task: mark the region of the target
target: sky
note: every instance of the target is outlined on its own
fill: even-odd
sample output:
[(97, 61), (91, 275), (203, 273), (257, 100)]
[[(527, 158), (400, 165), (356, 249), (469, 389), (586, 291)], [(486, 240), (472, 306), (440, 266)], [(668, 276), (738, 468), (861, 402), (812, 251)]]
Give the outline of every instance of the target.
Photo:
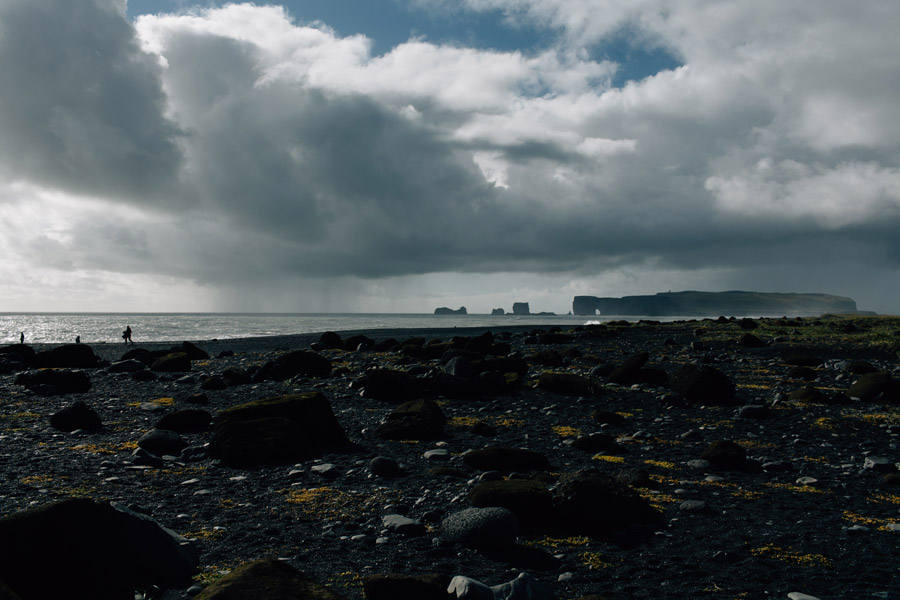
[(466, 307), (471, 314), (529, 301), (532, 310), (566, 313), (575, 295), (616, 296), (685, 290), (829, 293), (853, 297), (860, 309), (900, 315), (900, 35), (900, 4), (893, 0), (793, 0), (297, 0), (268, 4), (172, 0), (0, 0), (0, 311), (432, 312), (437, 306)]

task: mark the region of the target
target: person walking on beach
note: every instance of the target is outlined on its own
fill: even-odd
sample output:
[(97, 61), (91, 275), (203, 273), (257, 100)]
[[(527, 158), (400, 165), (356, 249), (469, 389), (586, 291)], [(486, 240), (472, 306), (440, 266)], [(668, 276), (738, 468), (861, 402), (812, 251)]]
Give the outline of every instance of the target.
[(122, 336), (125, 341), (126, 346), (130, 341), (133, 346), (133, 342), (131, 338), (132, 336), (132, 331), (129, 324), (123, 332)]
[(20, 344), (24, 344), (24, 338), (25, 340), (24, 332), (20, 332)]

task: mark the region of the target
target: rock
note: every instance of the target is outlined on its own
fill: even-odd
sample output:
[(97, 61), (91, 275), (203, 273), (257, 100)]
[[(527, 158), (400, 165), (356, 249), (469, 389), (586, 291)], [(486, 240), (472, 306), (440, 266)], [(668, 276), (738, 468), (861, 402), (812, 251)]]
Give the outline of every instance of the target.
[(147, 370), (135, 371), (137, 372), (132, 373), (132, 380), (140, 382), (152, 381), (158, 378), (157, 377), (156, 374), (151, 371)]
[(611, 411), (600, 410), (598, 409), (591, 414), (591, 418), (595, 421), (601, 424), (606, 424), (616, 426), (623, 426), (627, 423), (627, 419), (623, 416)]
[(241, 385), (246, 385), (252, 383), (252, 377), (245, 371), (236, 367), (227, 367), (222, 373), (221, 377), (227, 387), (233, 387)]
[(421, 397), (423, 392), (423, 385), (407, 373), (390, 369), (377, 368), (368, 370), (358, 379), (351, 384), (352, 389), (358, 389), (363, 397), (392, 402), (398, 404)]
[(788, 348), (783, 360), (786, 365), (796, 366), (817, 367), (823, 364), (824, 360), (818, 356), (808, 353), (792, 351), (793, 350)]
[(774, 411), (766, 405), (747, 405), (740, 408), (737, 412), (737, 417), (743, 419), (766, 420), (774, 417), (775, 415)]
[(705, 405), (720, 405), (729, 406), (738, 404), (739, 400), (735, 396), (735, 385), (728, 377), (714, 367), (691, 364), (685, 364), (671, 379), (671, 388), (676, 392), (682, 395), (690, 404)]
[(429, 450), (423, 453), (423, 457), (427, 460), (436, 461), (446, 461), (450, 459), (451, 455), (449, 450), (445, 448), (438, 448), (436, 449)]
[(188, 433), (205, 431), (209, 427), (212, 420), (212, 415), (208, 411), (200, 409), (185, 409), (176, 411), (162, 417), (156, 424), (156, 429), (170, 430), (179, 433)]
[(50, 424), (56, 429), (67, 432), (73, 431), (77, 429), (92, 430), (98, 429), (102, 427), (102, 423), (97, 413), (83, 401), (77, 401), (50, 416)]
[(602, 452), (607, 452), (616, 454), (620, 454), (624, 452), (625, 448), (616, 442), (616, 438), (610, 435), (602, 433), (591, 433), (593, 434), (579, 436), (574, 439), (571, 444), (572, 447), (583, 451), (595, 453)]
[(298, 350), (283, 355), (272, 361), (267, 362), (254, 376), (253, 380), (258, 382), (267, 380), (278, 381), (284, 381), (299, 376), (323, 378), (331, 374), (332, 366), (330, 361), (321, 355), (314, 352), (303, 350)]
[(683, 512), (702, 512), (706, 511), (707, 506), (705, 501), (695, 500), (690, 500), (682, 502), (678, 505), (679, 510)]
[(81, 371), (47, 369), (43, 370), (23, 372), (16, 376), (15, 383), (33, 391), (40, 392), (40, 395), (51, 395), (89, 392), (92, 386), (90, 378)]
[(99, 366), (101, 362), (99, 358), (94, 353), (91, 347), (86, 344), (67, 344), (46, 351), (35, 353), (32, 363), (36, 366), (42, 368), (71, 368), (75, 369), (86, 368), (94, 368)]
[(424, 535), (427, 531), (426, 527), (420, 522), (402, 515), (396, 514), (391, 514), (382, 517), (382, 524), (384, 528), (404, 536), (415, 537)]
[(650, 357), (649, 353), (645, 351), (631, 356), (609, 374), (607, 378), (608, 382), (627, 386), (640, 382), (640, 374), (642, 367), (646, 364)]
[(550, 470), (551, 466), (549, 461), (543, 454), (527, 449), (494, 446), (467, 451), (463, 456), (463, 461), (470, 466), (482, 470), (494, 470), (506, 472), (515, 471)]
[(145, 369), (146, 365), (141, 361), (134, 359), (130, 359), (112, 363), (108, 369), (108, 372), (113, 373), (133, 373)]
[(739, 327), (743, 330), (754, 330), (758, 328), (758, 324), (753, 319), (747, 318), (741, 318), (738, 323)]
[(461, 543), (472, 548), (501, 547), (515, 544), (520, 528), (519, 522), (515, 515), (510, 510), (500, 507), (470, 508), (450, 515), (441, 522), (441, 534), (447, 541)]
[(209, 377), (203, 378), (200, 384), (200, 388), (207, 391), (220, 391), (228, 388), (228, 386), (223, 378), (217, 375), (214, 375)]
[(872, 470), (879, 473), (888, 473), (896, 471), (897, 469), (893, 461), (885, 457), (873, 456), (867, 456), (864, 461), (863, 468)]
[(344, 343), (340, 335), (332, 331), (327, 331), (321, 335), (318, 343), (325, 349), (342, 350), (345, 348)]
[(191, 361), (187, 353), (181, 352), (174, 352), (158, 358), (150, 364), (150, 370), (156, 372), (165, 372), (169, 373), (184, 372), (191, 372)]
[(800, 379), (808, 381), (814, 381), (818, 376), (817, 372), (810, 367), (804, 366), (796, 366), (789, 371), (788, 376), (791, 379)]
[(387, 416), (387, 420), (376, 429), (375, 435), (382, 439), (402, 440), (406, 439), (415, 440), (429, 440), (441, 437), (446, 419), (439, 406), (433, 401), (426, 398), (407, 402), (399, 406)]
[(787, 595), (788, 600), (819, 600), (819, 598), (814, 596), (799, 592), (792, 592)]
[(746, 457), (746, 451), (743, 447), (732, 441), (728, 440), (713, 442), (704, 450), (700, 457), (701, 460), (707, 460), (713, 468), (728, 470), (734, 470), (748, 472), (760, 472), (762, 469), (761, 464)]
[(529, 361), (535, 364), (550, 367), (562, 367), (565, 363), (563, 357), (557, 350), (551, 349), (545, 349), (531, 354), (528, 358)]
[(847, 396), (858, 399), (864, 402), (870, 402), (875, 400), (883, 394), (887, 395), (891, 393), (892, 388), (896, 387), (892, 376), (886, 372), (876, 372), (863, 374), (847, 391)]
[(330, 463), (324, 463), (315, 465), (310, 468), (310, 472), (315, 475), (328, 479), (335, 479), (340, 476), (340, 472), (334, 464)]
[(147, 589), (154, 585), (164, 588), (184, 588), (190, 585), (198, 563), (197, 557), (187, 548), (185, 539), (161, 527), (152, 519), (118, 506), (87, 499), (73, 499), (17, 513), (0, 520), (0, 577), (20, 598), (90, 598), (94, 600), (119, 600), (132, 597), (136, 588)]
[(462, 576), (457, 576), (452, 579), (446, 591), (458, 599), (473, 600), (554, 600), (555, 596), (550, 588), (543, 584), (527, 573), (521, 573), (516, 579), (501, 585), (490, 587), (476, 580)]
[(371, 474), (382, 477), (393, 478), (401, 475), (401, 471), (399, 463), (395, 459), (385, 456), (376, 456), (369, 461), (369, 470)]
[(748, 348), (761, 348), (766, 346), (766, 343), (761, 339), (755, 335), (748, 333), (744, 333), (739, 339), (738, 344), (743, 347)]
[(447, 307), (440, 307), (435, 309), (434, 312), (435, 315), (467, 315), (467, 310), (464, 306), (456, 310), (451, 309)]
[(318, 583), (313, 581), (285, 562), (274, 559), (262, 559), (241, 565), (225, 576), (206, 587), (195, 598), (199, 600), (345, 600), (345, 597)]
[(444, 372), (455, 377), (470, 378), (475, 375), (472, 365), (465, 357), (457, 356), (449, 360), (444, 367)]
[(579, 534), (605, 536), (633, 525), (658, 525), (663, 522), (662, 514), (655, 509), (634, 490), (594, 469), (587, 469), (582, 471), (563, 474), (553, 492), (553, 499), (557, 522), (566, 529)]
[(602, 386), (587, 378), (577, 375), (569, 373), (563, 373), (545, 372), (540, 375), (538, 383), (538, 388), (562, 395), (584, 397), (599, 396), (604, 393)]
[(476, 507), (503, 507), (513, 512), (521, 524), (527, 526), (540, 526), (549, 524), (553, 512), (552, 497), (546, 485), (542, 482), (523, 479), (511, 479), (508, 480), (482, 481), (472, 489), (469, 495), (470, 503)]
[(215, 420), (215, 432), (209, 446), (209, 455), (233, 466), (252, 466), (266, 464), (279, 464), (285, 461), (297, 461), (323, 451), (345, 452), (354, 448), (333, 414), (330, 403), (320, 392), (308, 392), (255, 401), (225, 409), (218, 414)]
[(189, 444), (179, 436), (177, 432), (161, 429), (153, 429), (142, 436), (137, 442), (139, 447), (156, 456), (172, 455), (177, 457)]
[(450, 580), (449, 576), (435, 574), (415, 575), (390, 574), (372, 575), (363, 578), (363, 585), (365, 600), (448, 600), (446, 589)]

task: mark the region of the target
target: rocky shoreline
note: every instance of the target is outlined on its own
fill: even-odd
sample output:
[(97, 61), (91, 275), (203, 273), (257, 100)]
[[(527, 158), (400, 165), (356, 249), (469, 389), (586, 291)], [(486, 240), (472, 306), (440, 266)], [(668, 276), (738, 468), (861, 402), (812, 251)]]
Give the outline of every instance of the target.
[[(897, 593), (900, 519), (900, 409), (900, 318), (845, 316), (801, 319), (712, 319), (672, 323), (613, 323), (562, 330), (505, 327), (473, 330), (383, 331), (127, 346), (98, 344), (87, 351), (34, 346), (34, 356), (16, 346), (0, 351), (0, 466), (0, 575), (9, 598), (98, 598), (97, 590), (135, 588), (144, 598), (223, 598), (253, 581), (281, 582), (298, 598), (511, 598), (786, 598), (793, 592), (820, 598), (888, 598)], [(65, 569), (56, 545), (83, 557), (82, 570), (109, 571), (102, 561), (129, 560), (123, 548), (100, 544), (110, 519), (128, 532), (142, 515), (179, 536), (145, 541), (131, 580), (90, 582)], [(189, 578), (172, 574), (185, 564), (157, 563), (171, 541), (194, 557)], [(84, 498), (65, 509), (88, 511), (91, 517), (34, 522), (55, 503)], [(18, 526), (46, 537), (24, 549)]]

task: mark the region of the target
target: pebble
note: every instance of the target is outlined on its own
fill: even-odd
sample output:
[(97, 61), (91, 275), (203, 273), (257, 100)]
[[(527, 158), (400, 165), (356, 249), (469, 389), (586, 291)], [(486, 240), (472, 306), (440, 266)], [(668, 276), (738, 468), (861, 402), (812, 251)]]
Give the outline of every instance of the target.
[(887, 473), (897, 470), (892, 460), (885, 457), (873, 456), (867, 456), (864, 461), (863, 468), (868, 469), (881, 473)]
[(799, 478), (794, 482), (798, 485), (805, 486), (812, 486), (816, 484), (819, 480), (813, 477), (808, 476), (804, 476)]
[(791, 600), (819, 600), (819, 598), (799, 592), (791, 592), (786, 596)]
[(683, 502), (679, 506), (679, 510), (686, 512), (701, 512), (705, 510), (707, 505), (705, 501), (695, 500), (688, 500)]
[(426, 527), (421, 523), (413, 519), (397, 514), (383, 516), (382, 522), (383, 526), (388, 530), (407, 536), (419, 536), (424, 535), (427, 531)]
[(310, 471), (315, 474), (330, 479), (338, 478), (340, 473), (333, 463), (324, 463), (322, 464), (316, 465), (310, 468)]
[(441, 461), (445, 461), (450, 459), (451, 455), (449, 450), (445, 448), (438, 448), (436, 449), (428, 450), (423, 455), (425, 459), (430, 460)]

